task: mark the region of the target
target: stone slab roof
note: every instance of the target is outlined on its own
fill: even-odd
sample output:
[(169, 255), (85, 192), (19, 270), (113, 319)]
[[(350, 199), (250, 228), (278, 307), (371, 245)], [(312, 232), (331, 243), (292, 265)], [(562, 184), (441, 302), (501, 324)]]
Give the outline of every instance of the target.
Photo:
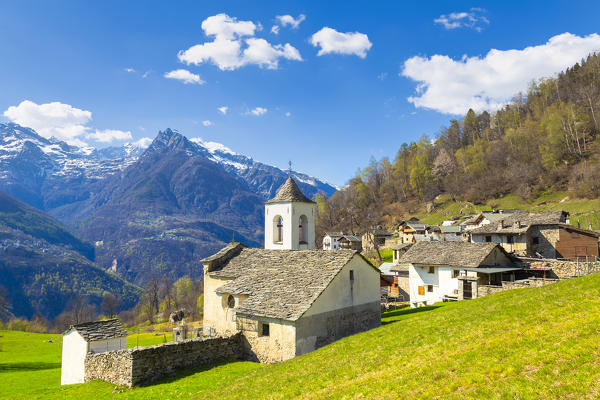
[(290, 175), (286, 181), (279, 189), (275, 197), (267, 201), (266, 203), (290, 202), (294, 202), (315, 203), (308, 198), (303, 194), (298, 186)]
[(88, 342), (112, 339), (119, 338), (127, 336), (127, 333), (119, 319), (114, 319), (89, 322), (73, 325), (67, 331), (74, 329)]
[(348, 241), (355, 242), (362, 242), (362, 237), (357, 235), (344, 235), (342, 236), (348, 240)]
[(414, 264), (437, 265), (451, 266), (472, 267), (479, 267), (486, 257), (497, 247), (503, 251), (501, 247), (495, 243), (445, 242), (418, 242), (411, 247), (399, 260), (399, 264)]
[(563, 223), (567, 220), (568, 213), (560, 210), (536, 213), (520, 212), (507, 215), (506, 213), (503, 218), (499, 220), (472, 230), (470, 233), (473, 234), (504, 233), (517, 234), (525, 233), (531, 226), (538, 225), (555, 225)]
[(268, 317), (294, 321), (301, 317), (347, 263), (354, 257), (362, 257), (373, 269), (379, 271), (354, 250), (327, 251), (323, 250), (270, 250), (254, 248), (242, 248), (239, 253), (217, 264), (213, 264), (209, 276), (216, 278), (232, 279), (231, 281), (217, 289), (217, 293), (250, 296), (235, 310), (239, 314)]

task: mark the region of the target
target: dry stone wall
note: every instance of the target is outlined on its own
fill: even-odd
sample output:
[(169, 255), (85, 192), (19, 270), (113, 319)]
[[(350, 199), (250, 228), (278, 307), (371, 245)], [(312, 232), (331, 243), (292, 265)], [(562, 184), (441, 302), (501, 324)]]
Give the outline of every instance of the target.
[(100, 379), (119, 385), (136, 386), (154, 381), (164, 376), (172, 375), (180, 369), (189, 368), (224, 360), (237, 360), (242, 352), (242, 343), (239, 334), (229, 337), (221, 337), (206, 339), (194, 339), (176, 343), (173, 342), (159, 345), (102, 353), (88, 353), (85, 360), (85, 382)]
[(561, 279), (585, 275), (596, 272), (600, 272), (600, 263), (596, 262), (591, 262), (587, 263), (583, 261), (578, 262), (574, 261), (547, 259), (542, 260), (534, 259), (522, 259), (528, 266), (528, 267), (533, 269), (538, 268), (551, 268), (557, 278)]

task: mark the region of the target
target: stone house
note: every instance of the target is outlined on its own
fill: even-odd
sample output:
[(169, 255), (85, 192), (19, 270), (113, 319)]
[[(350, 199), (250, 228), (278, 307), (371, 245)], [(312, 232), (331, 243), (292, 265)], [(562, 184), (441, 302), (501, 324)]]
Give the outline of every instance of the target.
[(372, 251), (376, 248), (381, 248), (386, 245), (386, 241), (393, 238), (393, 234), (380, 227), (378, 227), (369, 231), (368, 231), (362, 235), (362, 246), (363, 250), (368, 252)]
[(398, 230), (398, 239), (399, 243), (414, 243), (417, 241), (415, 235), (427, 236), (429, 232), (429, 226), (423, 223), (416, 218), (412, 218), (406, 221), (402, 221), (399, 225)]
[(506, 218), (515, 213), (521, 213), (525, 211), (517, 209), (499, 209), (497, 210), (480, 212), (480, 213), (476, 215), (469, 218), (460, 224), (461, 228), (465, 231), (472, 230), (491, 223), (496, 223)]
[(61, 385), (80, 383), (84, 383), (85, 373), (84, 361), (88, 353), (98, 353), (126, 349), (127, 345), (127, 333), (118, 319), (110, 319), (110, 320), (87, 322), (71, 326), (63, 335), (62, 359), (61, 374)]
[(294, 224), (298, 219), (297, 210), (307, 216), (314, 215), (311, 210), (315, 203), (307, 203), (300, 191), (286, 186), (297, 185), (290, 177), (272, 201), (268, 201), (265, 206), (266, 224), (267, 229), (280, 230), (278, 225), (269, 223), (275, 215), (292, 215), (291, 219), (283, 219), (283, 224), (291, 220), (294, 229), (282, 230), (281, 244), (273, 249), (269, 239), (277, 235), (266, 234), (265, 249), (248, 248), (238, 243), (232, 243), (210, 257), (203, 260), (204, 272), (204, 325), (206, 333), (225, 336), (240, 333), (244, 341), (247, 358), (265, 362), (276, 362), (309, 352), (343, 337), (379, 326), (380, 322), (380, 271), (355, 250), (324, 251), (315, 249), (314, 241), (307, 243), (308, 250), (297, 250), (297, 240), (303, 235), (293, 233), (295, 229), (306, 229), (307, 237), (314, 237), (314, 218), (307, 218), (305, 227)]
[(420, 242), (413, 245), (401, 258), (398, 266), (391, 269), (399, 272), (408, 269), (410, 301), (411, 307), (415, 307), (433, 304), (438, 302), (468, 299), (477, 297), (478, 285), (502, 286), (502, 281), (515, 281), (514, 272), (522, 269), (504, 250), (500, 245), (493, 243), (445, 242)]
[(599, 255), (598, 248), (598, 238), (600, 234), (594, 231), (579, 228), (569, 224), (569, 213), (562, 211), (550, 211), (538, 213), (514, 213), (496, 223), (491, 223), (472, 230), (468, 233), (470, 241), (476, 243), (492, 242), (500, 244), (507, 252), (522, 256), (554, 259), (559, 258), (584, 260), (588, 258), (593, 259)]

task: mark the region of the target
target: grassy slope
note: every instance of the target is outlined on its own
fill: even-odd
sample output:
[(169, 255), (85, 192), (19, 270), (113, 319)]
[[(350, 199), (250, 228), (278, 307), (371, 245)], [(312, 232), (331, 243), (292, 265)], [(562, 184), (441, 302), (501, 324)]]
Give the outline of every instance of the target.
[(447, 219), (457, 216), (461, 216), (460, 211), (463, 211), (462, 215), (476, 214), (480, 211), (488, 211), (494, 208), (517, 208), (536, 212), (552, 210), (564, 210), (571, 213), (571, 223), (576, 225), (579, 220), (582, 228), (587, 228), (590, 222), (594, 229), (600, 229), (600, 199), (584, 199), (570, 198), (562, 202), (560, 201), (568, 197), (568, 193), (564, 192), (554, 192), (545, 194), (530, 202), (525, 201), (514, 195), (510, 195), (494, 200), (489, 201), (485, 204), (476, 205), (472, 203), (460, 201), (452, 201), (447, 196), (443, 196), (435, 202), (435, 210), (431, 213), (422, 212), (416, 215), (424, 222), (430, 224), (438, 224)]
[[(331, 345), (289, 361), (273, 365), (262, 365), (246, 362), (236, 362), (193, 371), (148, 387), (139, 388), (113, 395), (114, 385), (99, 381), (88, 384), (58, 387), (60, 353), (58, 344), (48, 346), (41, 342), (45, 335), (20, 336), (19, 342), (9, 340), (0, 354), (0, 384), (0, 393), (10, 397), (43, 398), (220, 398), (488, 398), (492, 399), (539, 398), (597, 398), (600, 394), (600, 274), (564, 281), (547, 287), (513, 290), (475, 300), (388, 313), (381, 328), (343, 339)], [(51, 369), (25, 370), (28, 363), (50, 363)], [(28, 352), (17, 351), (15, 347), (22, 344), (28, 347)]]

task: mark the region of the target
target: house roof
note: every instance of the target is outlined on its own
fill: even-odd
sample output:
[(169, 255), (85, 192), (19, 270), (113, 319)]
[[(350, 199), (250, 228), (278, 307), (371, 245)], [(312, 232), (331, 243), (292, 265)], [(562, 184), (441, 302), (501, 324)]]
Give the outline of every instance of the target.
[(409, 248), (412, 246), (412, 243), (396, 243), (389, 246), (388, 247), (392, 250), (401, 250)]
[(411, 247), (399, 260), (399, 264), (416, 264), (437, 265), (470, 267), (479, 267), (486, 257), (497, 247), (504, 252), (500, 246), (494, 243), (446, 242), (418, 242)]
[(352, 242), (362, 242), (362, 237), (357, 235), (343, 235), (343, 237)]
[(324, 236), (328, 236), (332, 237), (337, 238), (344, 236), (344, 233), (342, 232), (325, 232)]
[(392, 262), (383, 262), (379, 267), (380, 272), (381, 270), (382, 275), (394, 275), (392, 272), (392, 266), (393, 268), (395, 264)]
[(89, 322), (73, 325), (67, 331), (74, 329), (88, 342), (112, 339), (127, 336), (127, 333), (119, 319), (114, 319)]
[(290, 202), (294, 202), (315, 203), (305, 196), (301, 191), (296, 183), (291, 176), (290, 176), (280, 188), (274, 198), (270, 199), (265, 203)]
[[(568, 213), (560, 210), (535, 213), (519, 212), (511, 214), (503, 214), (504, 218), (499, 219), (499, 220), (472, 230), (470, 234), (505, 233), (510, 233), (514, 234), (525, 233), (531, 226), (538, 225), (557, 225), (565, 222), (567, 217)], [(503, 227), (499, 227), (501, 223)]]
[(232, 256), (228, 258), (221, 257), (218, 262), (211, 265), (209, 276), (230, 279), (231, 281), (218, 288), (217, 293), (249, 296), (236, 309), (237, 313), (295, 321), (302, 316), (341, 270), (353, 257), (360, 257), (375, 270), (380, 271), (354, 250), (325, 251), (321, 250), (271, 250), (255, 248), (237, 248), (231, 245), (227, 247)]
[(445, 226), (441, 226), (440, 228), (443, 234), (444, 233), (458, 233), (462, 232), (462, 227), (457, 225), (447, 225)]

